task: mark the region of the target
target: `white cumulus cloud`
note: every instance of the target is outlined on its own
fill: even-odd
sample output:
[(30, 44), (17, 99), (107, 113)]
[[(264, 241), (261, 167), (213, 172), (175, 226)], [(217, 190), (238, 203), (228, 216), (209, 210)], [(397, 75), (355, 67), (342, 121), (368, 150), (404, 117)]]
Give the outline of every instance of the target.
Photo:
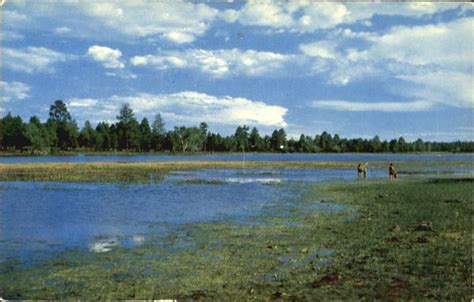
[(123, 1), (103, 0), (105, 1), (55, 1), (53, 6), (50, 2), (38, 1), (31, 1), (26, 5), (20, 1), (13, 1), (9, 7), (3, 11), (6, 30), (20, 29), (30, 31), (32, 26), (39, 29), (51, 31), (51, 23), (44, 20), (54, 20), (58, 27), (53, 30), (54, 33), (71, 37), (88, 38), (93, 37), (97, 40), (120, 41), (124, 39), (159, 38), (177, 44), (189, 43), (206, 33), (218, 15), (218, 10), (204, 3), (200, 3), (177, 1), (147, 1), (143, 0)]
[(220, 15), (221, 19), (227, 22), (238, 22), (244, 25), (267, 27), (275, 29), (301, 33), (306, 32), (313, 32), (317, 30), (333, 28), (341, 24), (348, 24), (358, 22), (365, 24), (370, 24), (370, 19), (375, 15), (403, 16), (417, 18), (427, 15), (432, 15), (447, 10), (455, 8), (462, 4), (450, 3), (397, 3), (350, 3), (328, 2), (302, 1), (280, 1), (261, 0), (257, 1), (248, 1), (241, 9), (237, 10), (231, 9), (223, 11)]
[(30, 47), (19, 49), (5, 47), (3, 50), (3, 62), (5, 67), (12, 70), (29, 73), (34, 73), (38, 72), (49, 73), (54, 72), (53, 65), (60, 62), (64, 62), (77, 58), (72, 55), (68, 55), (54, 50), (43, 47)]
[(320, 57), (324, 59), (335, 59), (336, 57), (335, 44), (334, 42), (326, 41), (317, 41), (319, 42), (315, 42), (306, 44), (302, 44), (300, 45), (300, 49), (305, 55), (315, 57)]
[(30, 86), (20, 82), (10, 82), (0, 81), (0, 97), (2, 102), (8, 102), (14, 100), (21, 100), (25, 99), (30, 97), (29, 96)]
[(202, 3), (193, 3), (166, 1), (153, 2), (145, 1), (134, 1), (132, 2), (97, 2), (89, 3), (83, 6), (84, 11), (89, 15), (95, 17), (97, 21), (112, 29), (129, 36), (137, 36), (141, 37), (154, 36), (160, 36), (167, 40), (178, 44), (191, 42), (206, 32), (209, 27), (211, 22), (216, 18), (218, 11)]
[(68, 107), (79, 120), (89, 120), (96, 122), (105, 120), (113, 122), (122, 104), (128, 103), (137, 115), (153, 117), (156, 113), (160, 113), (165, 119), (176, 125), (183, 124), (195, 124), (204, 121), (211, 124), (232, 126), (245, 124), (250, 125), (272, 126), (285, 127), (287, 124), (284, 117), (288, 109), (280, 106), (270, 105), (260, 101), (255, 101), (244, 98), (226, 96), (219, 97), (192, 91), (186, 91), (172, 94), (154, 94), (142, 93), (130, 96), (113, 96), (103, 99), (73, 99), (68, 102)]
[(393, 112), (401, 112), (424, 111), (431, 108), (433, 105), (433, 103), (425, 101), (399, 102), (357, 102), (345, 100), (316, 100), (311, 103), (311, 106), (315, 108), (328, 109), (339, 111), (370, 111)]
[(277, 53), (251, 50), (243, 51), (236, 48), (232, 49), (209, 50), (197, 49), (191, 49), (183, 51), (172, 51), (161, 54), (153, 55), (136, 56), (130, 59), (131, 65), (152, 67), (161, 70), (177, 68), (190, 68), (199, 70), (214, 77), (221, 77), (231, 75), (262, 76), (274, 75), (285, 71), (289, 64), (297, 64), (297, 56)]
[[(430, 103), (461, 107), (472, 107), (474, 103), (473, 99), (472, 70), (473, 65), (472, 56), (472, 26), (474, 18), (467, 17), (448, 22), (416, 26), (398, 26), (392, 28), (384, 34), (358, 34), (351, 31), (341, 30), (330, 33), (330, 37), (336, 36), (340, 39), (321, 40), (311, 43), (301, 44), (300, 49), (302, 53), (313, 60), (311, 64), (315, 66), (321, 66), (322, 58), (324, 63), (322, 69), (315, 68), (316, 72), (328, 75), (328, 83), (343, 86), (355, 81), (364, 80), (375, 77), (389, 81), (394, 78), (399, 82), (392, 92), (400, 97)], [(348, 48), (344, 46), (344, 37), (351, 39), (360, 39), (366, 43), (356, 48)], [(340, 103), (340, 108), (350, 108), (344, 103)], [(411, 106), (422, 110), (424, 107)], [(420, 105), (423, 103), (414, 103)]]
[(121, 51), (117, 49), (113, 49), (105, 46), (94, 45), (89, 48), (87, 54), (90, 57), (94, 60), (102, 64), (105, 68), (116, 69), (116, 68), (120, 69), (125, 67), (124, 63), (122, 63), (120, 59), (122, 55)]

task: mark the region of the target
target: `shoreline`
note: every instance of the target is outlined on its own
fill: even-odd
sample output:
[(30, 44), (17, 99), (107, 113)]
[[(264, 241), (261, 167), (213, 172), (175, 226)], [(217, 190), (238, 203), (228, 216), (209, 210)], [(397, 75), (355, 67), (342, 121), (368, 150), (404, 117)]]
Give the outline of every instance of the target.
[[(188, 152), (184, 153), (176, 152), (178, 153), (166, 152), (145, 152), (123, 151), (64, 151), (56, 153), (46, 152), (37, 153), (23, 152), (4, 152), (0, 151), (0, 157), (40, 157), (57, 156), (61, 157), (80, 156), (171, 156), (169, 157), (178, 156), (203, 156), (210, 155), (208, 156), (217, 155), (242, 155), (242, 152)], [(474, 155), (474, 152), (450, 152), (446, 151), (442, 152), (316, 152), (312, 153), (298, 152), (263, 152), (247, 151), (245, 155), (287, 155), (291, 154), (302, 155), (438, 155)]]

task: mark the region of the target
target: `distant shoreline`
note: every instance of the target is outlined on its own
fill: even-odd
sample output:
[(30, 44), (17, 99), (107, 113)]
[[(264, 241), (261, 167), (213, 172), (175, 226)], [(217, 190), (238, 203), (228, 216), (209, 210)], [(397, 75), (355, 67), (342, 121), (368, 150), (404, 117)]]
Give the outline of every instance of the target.
[(430, 152), (316, 152), (312, 153), (300, 152), (244, 152), (184, 152), (186, 153), (178, 152), (140, 152), (118, 151), (106, 151), (102, 152), (98, 151), (79, 151), (81, 152), (73, 151), (49, 152), (40, 153), (22, 152), (0, 152), (0, 157), (25, 157), (48, 156), (124, 156), (189, 156), (216, 155), (231, 155), (256, 154), (267, 155), (290, 154), (313, 155), (333, 155), (356, 154), (385, 155), (389, 154), (398, 155), (422, 155), (426, 154), (430, 155), (434, 155), (438, 154), (443, 155), (467, 155), (471, 154), (474, 155), (474, 152), (440, 152), (436, 151)]

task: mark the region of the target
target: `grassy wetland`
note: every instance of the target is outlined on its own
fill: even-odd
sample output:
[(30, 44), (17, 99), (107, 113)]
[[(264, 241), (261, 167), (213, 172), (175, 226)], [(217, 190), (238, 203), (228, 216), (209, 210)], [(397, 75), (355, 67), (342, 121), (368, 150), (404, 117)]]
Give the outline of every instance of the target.
[[(245, 221), (221, 219), (175, 225), (165, 234), (157, 235), (134, 247), (115, 246), (95, 253), (82, 250), (68, 250), (61, 252), (32, 266), (25, 265), (14, 259), (0, 263), (0, 296), (7, 299), (57, 299), (76, 298), (99, 299), (139, 299), (164, 298), (218, 300), (299, 300), (344, 299), (422, 300), (429, 299), (465, 300), (471, 298), (471, 282), (473, 178), (442, 173), (435, 178), (429, 170), (424, 177), (416, 173), (408, 173), (392, 183), (383, 178), (340, 182), (270, 184), (295, 193), (285, 198), (284, 202), (266, 204), (261, 212)], [(203, 169), (242, 168), (242, 162), (188, 162), (182, 163), (32, 164), (0, 165), (2, 180), (31, 180), (132, 182), (149, 180), (150, 174), (165, 176), (169, 171)], [(355, 163), (307, 163), (255, 162), (246, 163), (247, 167), (262, 168), (295, 166), (317, 168), (353, 168)], [(406, 164), (406, 169), (419, 169), (444, 165), (418, 162)], [(221, 186), (226, 184), (195, 181), (199, 185)], [(386, 163), (371, 163), (372, 167), (385, 167)], [(449, 164), (455, 166), (471, 165), (459, 162)]]
[[(245, 162), (239, 161), (172, 161), (168, 162), (141, 162), (136, 163), (130, 162), (119, 163), (115, 162), (69, 163), (30, 163), (0, 164), (0, 181), (51, 181), (84, 182), (151, 182), (160, 180), (171, 171), (182, 171), (206, 169), (241, 169), (274, 168), (278, 169), (291, 168), (339, 169), (346, 168), (355, 168), (357, 163), (350, 161), (315, 161), (311, 162), (295, 161), (249, 161)], [(420, 170), (420, 168), (453, 167), (470, 169), (471, 165), (468, 161), (414, 161), (410, 162), (401, 162), (397, 164), (404, 174), (430, 174), (439, 173), (437, 169), (430, 171)], [(374, 161), (370, 163), (370, 168), (383, 169), (387, 167), (387, 161)], [(450, 173), (450, 171), (441, 171), (441, 173)]]

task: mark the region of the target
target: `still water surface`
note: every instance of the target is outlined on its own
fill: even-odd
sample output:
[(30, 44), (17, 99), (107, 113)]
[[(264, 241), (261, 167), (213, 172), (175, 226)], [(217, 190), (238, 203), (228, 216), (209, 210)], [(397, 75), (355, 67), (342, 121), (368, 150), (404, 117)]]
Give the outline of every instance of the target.
[[(5, 260), (18, 257), (24, 260), (41, 257), (48, 253), (70, 249), (81, 249), (96, 252), (105, 252), (117, 246), (129, 247), (142, 244), (152, 237), (164, 234), (180, 224), (219, 220), (245, 222), (251, 217), (262, 213), (262, 208), (285, 204), (290, 196), (295, 196), (294, 186), (285, 186), (288, 183), (354, 179), (354, 169), (304, 169), (286, 168), (284, 169), (244, 169), (181, 171), (173, 173), (162, 182), (146, 184), (105, 184), (49, 182), (0, 182), (0, 259)], [(368, 177), (380, 177), (386, 173), (382, 170), (371, 170)], [(187, 183), (194, 180), (204, 181), (204, 184)], [(213, 181), (219, 181), (219, 184), (205, 184)]]
[[(356, 180), (354, 169), (330, 169), (262, 168), (258, 169), (217, 169), (175, 172), (161, 182), (146, 184), (109, 184), (42, 182), (0, 182), (0, 262), (17, 257), (25, 262), (51, 255), (55, 252), (72, 249), (87, 250), (93, 252), (106, 252), (119, 246), (132, 247), (146, 243), (151, 238), (165, 234), (181, 224), (220, 220), (247, 223), (254, 216), (275, 205), (285, 204), (289, 198), (302, 194), (295, 191), (295, 184), (333, 180)], [(471, 160), (469, 155), (380, 155), (358, 154), (337, 155), (291, 154), (247, 154), (247, 160), (346, 160), (365, 161), (386, 159), (390, 161), (418, 159), (433, 160)], [(27, 160), (50, 161), (67, 159), (71, 161), (120, 160), (136, 161), (151, 160), (178, 160), (173, 156), (75, 156), (71, 157), (32, 157)], [(242, 155), (231, 154), (227, 155), (206, 155), (183, 157), (190, 160), (238, 160)], [(387, 169), (369, 169), (368, 178), (386, 177)], [(25, 159), (21, 157), (1, 158), (19, 162)], [(473, 173), (469, 170), (459, 170), (460, 173)]]
[(412, 161), (416, 160), (429, 161), (442, 161), (465, 160), (470, 161), (474, 159), (473, 154), (393, 154), (389, 153), (379, 154), (357, 153), (329, 154), (285, 154), (263, 153), (248, 153), (244, 154), (240, 153), (222, 153), (220, 154), (178, 155), (85, 155), (61, 156), (4, 156), (0, 157), (0, 163), (31, 163), (40, 162), (44, 163), (51, 162), (139, 162), (172, 161), (273, 161), (354, 161), (359, 162), (382, 161)]
[(180, 224), (206, 221), (219, 219), (242, 221), (248, 217), (259, 213), (263, 206), (280, 202), (289, 195), (281, 186), (262, 185), (258, 182), (249, 182), (215, 185), (182, 184), (172, 181), (166, 181), (161, 183), (120, 185), (114, 184), (67, 183), (51, 182), (0, 182), (0, 259), (4, 260), (18, 256), (24, 260), (50, 252), (71, 249), (86, 249), (96, 252), (104, 252), (115, 246), (131, 246), (143, 244), (149, 237), (162, 234), (172, 227)]

